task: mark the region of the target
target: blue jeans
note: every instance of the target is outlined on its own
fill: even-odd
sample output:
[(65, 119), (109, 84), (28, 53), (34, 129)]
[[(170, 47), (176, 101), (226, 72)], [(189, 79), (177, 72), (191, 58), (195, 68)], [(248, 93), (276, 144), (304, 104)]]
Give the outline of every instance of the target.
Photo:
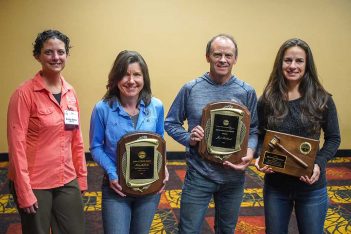
[(233, 182), (221, 184), (212, 181), (199, 174), (193, 169), (188, 169), (186, 175), (182, 191), (180, 213), (179, 233), (184, 233), (188, 234), (193, 233), (200, 233), (201, 228), (209, 203), (213, 197), (215, 204), (215, 233), (234, 233), (235, 228), (237, 221), (241, 202), (242, 202), (244, 186), (244, 178), (238, 182)]
[(295, 212), (299, 231), (300, 234), (322, 234), (328, 206), (328, 199), (326, 187), (317, 190), (300, 192), (293, 189), (282, 190), (271, 187), (269, 185), (265, 185), (264, 190), (264, 204), (266, 229), (266, 233), (275, 234), (288, 233), (288, 226), (293, 208), (295, 208)]
[(153, 220), (154, 215), (157, 209), (160, 199), (160, 194), (153, 195), (149, 195), (144, 197), (121, 197), (115, 192), (105, 183), (102, 187), (102, 214), (104, 230), (104, 234), (148, 234)]

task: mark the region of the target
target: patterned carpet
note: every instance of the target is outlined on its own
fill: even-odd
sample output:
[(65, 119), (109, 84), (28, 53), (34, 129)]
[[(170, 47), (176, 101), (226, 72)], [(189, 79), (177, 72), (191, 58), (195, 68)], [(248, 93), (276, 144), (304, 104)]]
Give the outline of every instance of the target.
[[(330, 203), (325, 224), (325, 233), (351, 233), (351, 157), (335, 158), (331, 163), (329, 163), (327, 171), (328, 185), (328, 191), (330, 199)], [(150, 233), (177, 233), (177, 221), (179, 217), (179, 208), (182, 184), (185, 174), (185, 163), (182, 161), (169, 161), (170, 181), (167, 185), (167, 190), (162, 196), (159, 208), (154, 218)], [(244, 200), (241, 207), (239, 220), (236, 229), (236, 233), (244, 233), (249, 234), (264, 233), (264, 223), (262, 189), (262, 174), (257, 171), (254, 166), (250, 166), (247, 172), (246, 185)], [(102, 230), (101, 213), (101, 197), (100, 186), (102, 178), (102, 170), (94, 163), (89, 161), (89, 191), (85, 193), (84, 199), (87, 225), (87, 233), (99, 234), (104, 232)], [(21, 233), (20, 228), (20, 221), (11, 195), (8, 194), (8, 185), (6, 177), (7, 171), (7, 162), (0, 163), (0, 234), (14, 234)], [(209, 207), (201, 233), (213, 233), (214, 209), (214, 204), (212, 202)], [(289, 233), (298, 233), (296, 226), (296, 221), (293, 215), (289, 229)]]

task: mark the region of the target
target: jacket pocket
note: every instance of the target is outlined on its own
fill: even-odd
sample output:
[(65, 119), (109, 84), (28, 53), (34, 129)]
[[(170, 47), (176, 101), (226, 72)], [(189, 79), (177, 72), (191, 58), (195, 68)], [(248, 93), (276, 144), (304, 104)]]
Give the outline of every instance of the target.
[(38, 111), (38, 117), (40, 122), (42, 126), (51, 126), (57, 124), (58, 119), (54, 109), (54, 107), (47, 107), (45, 108), (39, 108)]

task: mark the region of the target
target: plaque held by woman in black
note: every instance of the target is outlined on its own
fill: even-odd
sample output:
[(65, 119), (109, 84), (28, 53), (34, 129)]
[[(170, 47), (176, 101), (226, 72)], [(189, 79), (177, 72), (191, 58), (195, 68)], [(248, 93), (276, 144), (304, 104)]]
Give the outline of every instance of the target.
[(266, 130), (266, 132), (262, 148), (260, 155), (259, 164), (261, 168), (267, 165), (274, 171), (298, 177), (303, 176), (311, 176), (313, 171), (314, 165), (315, 160), (319, 145), (319, 140), (312, 139), (275, 131)]

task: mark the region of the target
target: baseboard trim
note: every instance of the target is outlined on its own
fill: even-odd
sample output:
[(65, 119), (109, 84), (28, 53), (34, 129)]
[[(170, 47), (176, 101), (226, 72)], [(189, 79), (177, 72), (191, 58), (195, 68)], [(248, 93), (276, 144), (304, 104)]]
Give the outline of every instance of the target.
[[(185, 152), (179, 151), (169, 151), (171, 152), (167, 152), (167, 159), (170, 160), (184, 160), (185, 158)], [(351, 149), (341, 149), (337, 151), (336, 156), (337, 157), (351, 157)], [(8, 153), (0, 153), (0, 162), (3, 162), (8, 161)], [(86, 158), (87, 161), (91, 161), (93, 160), (91, 155), (90, 152), (86, 152), (85, 154)]]
[(341, 149), (337, 151), (336, 156), (337, 157), (351, 157), (351, 149)]

